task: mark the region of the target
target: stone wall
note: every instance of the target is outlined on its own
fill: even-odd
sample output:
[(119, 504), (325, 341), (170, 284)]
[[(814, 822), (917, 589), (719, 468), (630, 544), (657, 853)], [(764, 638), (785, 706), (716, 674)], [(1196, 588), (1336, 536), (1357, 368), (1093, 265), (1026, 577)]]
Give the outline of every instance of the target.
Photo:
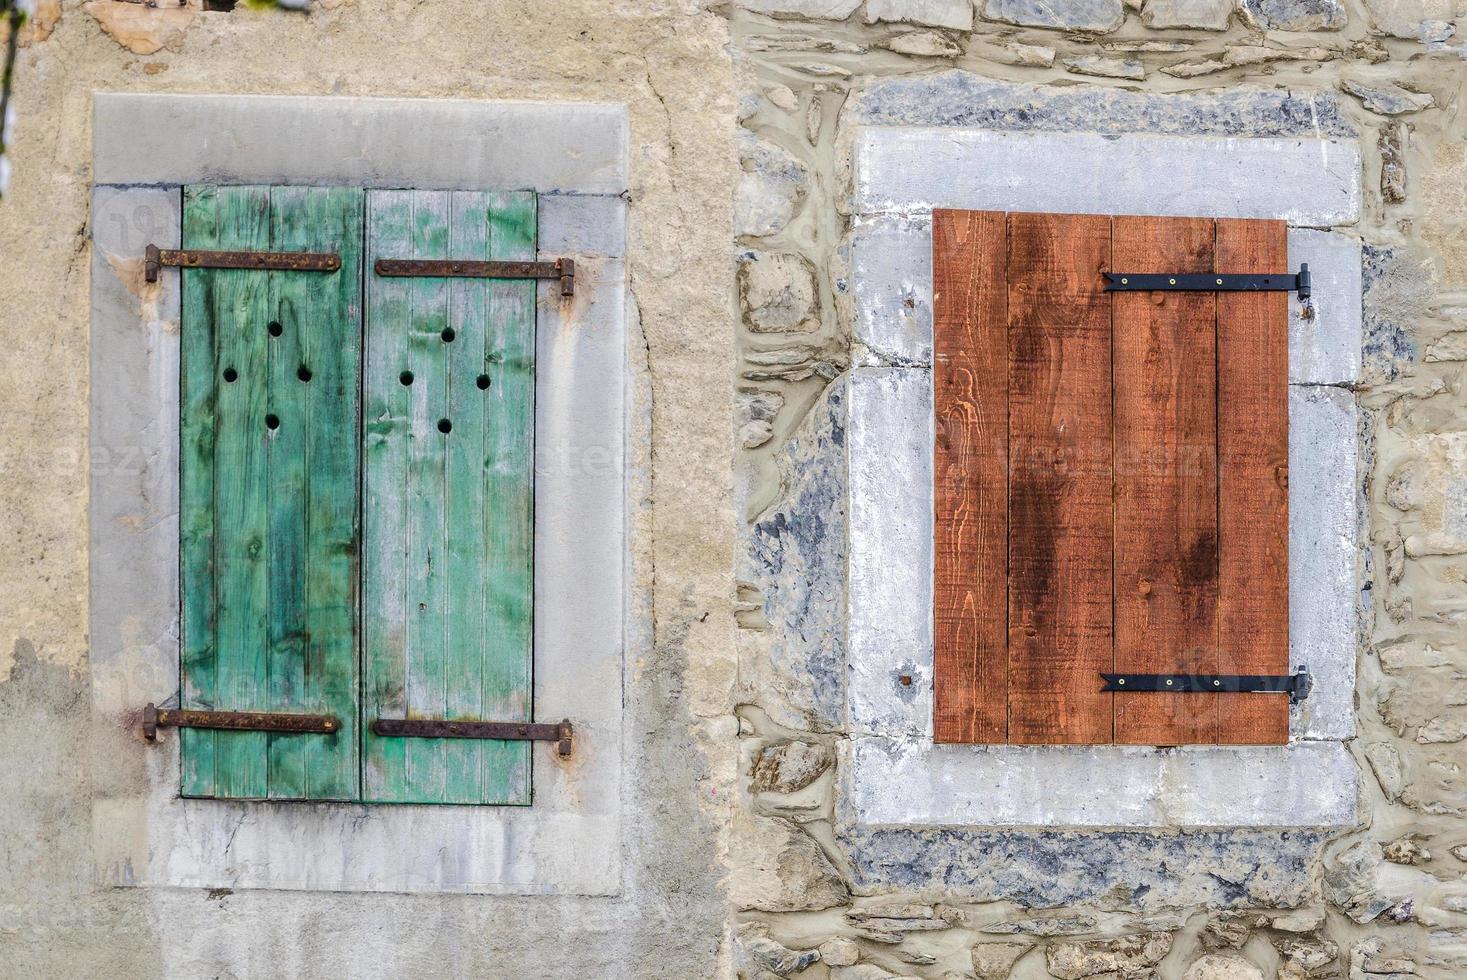
[[(1211, 0), (737, 0), (729, 13), (740, 99), (742, 177), (735, 198), (741, 316), (738, 490), (744, 524), (739, 590), (742, 799), (732, 854), (738, 964), (744, 975), (873, 980), (896, 977), (1002, 980), (1451, 977), (1467, 976), (1467, 846), (1462, 675), (1467, 652), (1455, 637), (1463, 612), (1462, 360), (1467, 358), (1467, 265), (1459, 244), (1467, 208), (1467, 169), (1454, 102), (1465, 78), (1453, 3)], [(856, 827), (848, 818), (852, 731), (842, 686), (864, 668), (846, 642), (846, 540), (839, 529), (869, 521), (825, 445), (850, 439), (853, 373), (927, 363), (930, 354), (911, 343), (930, 313), (922, 263), (897, 268), (909, 215), (870, 221), (852, 201), (851, 153), (858, 126), (955, 127), (990, 131), (1339, 139), (1360, 148), (1359, 209), (1339, 230), (1362, 244), (1363, 326), (1359, 369), (1314, 360), (1330, 398), (1358, 404), (1360, 532), (1346, 532), (1360, 557), (1354, 736), (1345, 743), (1362, 775), (1357, 826), (1331, 829), (961, 830)], [(882, 257), (886, 288), (872, 290), (853, 274), (862, 248)], [(904, 788), (899, 764), (880, 792), (926, 794), (915, 772)], [(1160, 182), (1178, 162), (1162, 153), (1150, 161)], [(905, 589), (907, 569), (891, 569), (886, 588)], [(1260, 173), (1258, 195), (1275, 192), (1274, 173)]]

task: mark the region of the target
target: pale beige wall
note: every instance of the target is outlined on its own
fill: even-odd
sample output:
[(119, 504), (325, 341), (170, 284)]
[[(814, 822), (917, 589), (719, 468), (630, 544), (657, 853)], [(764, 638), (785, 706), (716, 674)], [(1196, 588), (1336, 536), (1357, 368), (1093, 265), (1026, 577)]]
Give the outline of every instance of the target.
[[(725, 805), (733, 779), (732, 652), (729, 571), (733, 561), (730, 442), (734, 319), (729, 281), (729, 190), (735, 174), (733, 92), (723, 19), (689, 2), (326, 2), (308, 14), (246, 8), (222, 14), (103, 0), (42, 7), (24, 37), (17, 68), (11, 184), (0, 206), (0, 320), (6, 336), (0, 374), (0, 686), (0, 939), (2, 976), (713, 976), (720, 970), (725, 920), (720, 878)], [(99, 888), (92, 883), (90, 765), (84, 747), (88, 713), (87, 563), (88, 233), (92, 93), (100, 91), (358, 95), (617, 102), (630, 109), (631, 179), (628, 256), (636, 358), (631, 370), (634, 485), (651, 494), (633, 502), (635, 621), (652, 624), (630, 638), (627, 713), (638, 756), (622, 792), (632, 802), (624, 855), (625, 894), (615, 899), (514, 899)], [(135, 756), (101, 763), (136, 768), (148, 748), (138, 742)]]

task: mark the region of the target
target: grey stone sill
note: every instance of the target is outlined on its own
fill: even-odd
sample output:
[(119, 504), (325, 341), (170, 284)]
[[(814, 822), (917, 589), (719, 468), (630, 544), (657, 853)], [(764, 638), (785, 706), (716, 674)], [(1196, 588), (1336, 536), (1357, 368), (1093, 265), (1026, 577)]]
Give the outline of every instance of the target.
[(1347, 748), (1340, 742), (1300, 742), (1285, 746), (1147, 748), (1119, 746), (976, 746), (934, 745), (928, 739), (867, 737), (852, 739), (844, 749), (843, 770), (860, 774), (847, 782), (848, 805), (865, 828), (893, 826), (1048, 828), (1259, 828), (1346, 827), (1355, 824), (1360, 772)]

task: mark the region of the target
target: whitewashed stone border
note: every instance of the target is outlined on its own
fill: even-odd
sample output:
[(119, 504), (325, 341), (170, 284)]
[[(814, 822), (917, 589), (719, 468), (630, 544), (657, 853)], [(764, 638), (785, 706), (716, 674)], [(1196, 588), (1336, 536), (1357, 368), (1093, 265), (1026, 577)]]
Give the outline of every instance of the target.
[[(1093, 152), (1065, 156), (1077, 138), (1070, 135), (866, 128), (856, 136), (855, 200), (882, 214), (857, 213), (851, 260), (855, 334), (866, 355), (850, 373), (845, 396), (849, 531), (847, 727), (852, 736), (844, 764), (845, 810), (860, 826), (1167, 827), (1320, 827), (1350, 825), (1355, 819), (1360, 772), (1342, 742), (1354, 733), (1353, 696), (1358, 633), (1358, 409), (1346, 386), (1359, 375), (1361, 291), (1358, 242), (1340, 233), (1291, 229), (1291, 260), (1318, 263), (1316, 294), (1308, 313), (1292, 300), (1290, 359), (1291, 661), (1308, 664), (1317, 681), (1313, 696), (1291, 711), (1291, 744), (1279, 747), (1183, 748), (936, 746), (932, 743), (932, 446), (930, 212), (932, 204), (1023, 211), (1172, 213), (1284, 217), (1303, 215), (1323, 223), (1356, 220), (1359, 196), (1339, 195), (1341, 162), (1354, 147), (1323, 140), (1180, 139), (1192, 180), (1167, 192), (1165, 208), (1114, 205), (1113, 186), (1130, 184), (1133, 168), (1155, 171), (1153, 137), (1100, 138)], [(1225, 186), (1239, 160), (1273, 159), (1272, 175), (1254, 173), (1261, 194), (1278, 212), (1256, 202), (1230, 213)], [(915, 152), (936, 144), (963, 149), (938, 167)], [(1025, 170), (1018, 157), (1044, 161), (1034, 181), (1003, 176)], [(1343, 170), (1355, 183), (1358, 155)], [(1219, 169), (1208, 170), (1208, 148), (1216, 152)], [(1069, 188), (1061, 202), (1050, 186)]]
[[(100, 175), (151, 186), (95, 186), (93, 194), (91, 405), (91, 666), (97, 779), (92, 850), (99, 881), (119, 885), (508, 894), (608, 895), (621, 890), (625, 565), (629, 554), (625, 454), (626, 314), (624, 252), (627, 121), (618, 107), (473, 103), (397, 100), (228, 97), (226, 119), (216, 97), (98, 96), (95, 157)], [(170, 270), (154, 288), (140, 281), (144, 245), (177, 245), (181, 183), (194, 180), (417, 185), (420, 165), (429, 186), (589, 188), (590, 195), (542, 193), (539, 226), (541, 257), (573, 255), (577, 262), (576, 297), (565, 305), (550, 282), (538, 290), (534, 706), (536, 718), (571, 717), (577, 725), (576, 756), (563, 764), (543, 747), (535, 749), (531, 807), (485, 807), (235, 802), (179, 798), (178, 739), (170, 732), (149, 746), (137, 734), (137, 711), (146, 701), (165, 702), (178, 691), (177, 464), (178, 276)], [(456, 182), (444, 145), (530, 131), (573, 134), (574, 146), (526, 138), (464, 160)], [(323, 115), (354, 121), (352, 126), (323, 124)], [(433, 147), (437, 162), (424, 162), (423, 147)], [(243, 137), (230, 120), (248, 121)]]

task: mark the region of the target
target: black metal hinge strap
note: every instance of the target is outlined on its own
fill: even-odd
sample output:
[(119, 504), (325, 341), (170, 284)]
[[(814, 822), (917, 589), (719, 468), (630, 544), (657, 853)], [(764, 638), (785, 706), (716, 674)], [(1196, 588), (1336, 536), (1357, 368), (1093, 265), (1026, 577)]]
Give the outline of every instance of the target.
[(462, 721), (435, 719), (379, 719), (370, 723), (373, 734), (388, 737), (454, 738), (541, 741), (556, 741), (558, 754), (566, 758), (571, 755), (574, 730), (568, 719), (553, 723)]
[(1306, 699), (1312, 688), (1312, 680), (1306, 667), (1301, 666), (1294, 675), (1153, 674), (1117, 673), (1101, 673), (1106, 685), (1101, 690), (1111, 692), (1154, 693), (1187, 692), (1287, 694), (1292, 704)]
[(159, 708), (150, 702), (143, 710), (143, 731), (146, 738), (154, 741), (159, 727), (199, 728), (242, 731), (263, 731), (306, 734), (334, 734), (340, 729), (340, 721), (332, 715), (202, 710)]
[(1302, 300), (1311, 297), (1311, 277), (1307, 263), (1302, 263), (1298, 274), (1149, 273), (1105, 272), (1106, 291), (1296, 291)]
[(559, 279), (562, 296), (572, 296), (574, 291), (574, 261), (568, 257), (550, 261), (495, 261), (461, 260), (377, 259), (374, 265), (375, 273), (385, 277), (426, 277)]
[(201, 250), (197, 249), (162, 249), (150, 243), (145, 250), (145, 280), (156, 283), (161, 266), (196, 268), (334, 272), (341, 268), (341, 259), (338, 253)]

